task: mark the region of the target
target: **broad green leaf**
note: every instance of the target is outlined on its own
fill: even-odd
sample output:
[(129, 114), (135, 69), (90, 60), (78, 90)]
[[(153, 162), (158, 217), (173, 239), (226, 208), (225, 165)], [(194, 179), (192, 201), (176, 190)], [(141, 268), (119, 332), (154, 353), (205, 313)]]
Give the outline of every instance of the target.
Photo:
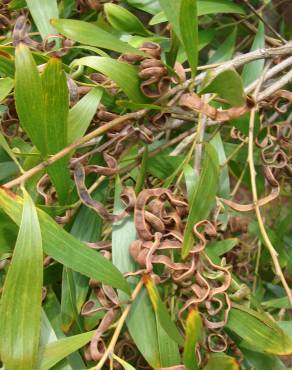
[(199, 368), (197, 363), (196, 354), (196, 347), (197, 343), (201, 340), (203, 327), (202, 322), (199, 311), (196, 309), (192, 309), (189, 313), (186, 322), (186, 336), (185, 340), (183, 357), (184, 363), (188, 370), (198, 370)]
[[(207, 14), (226, 13), (244, 14), (245, 12), (243, 8), (229, 0), (197, 0), (198, 14), (198, 16), (207, 15)], [(149, 23), (150, 25), (154, 25), (160, 23), (165, 22), (168, 20), (163, 12), (159, 12), (153, 17)]]
[(160, 321), (157, 314), (155, 314), (156, 318), (156, 322), (158, 342), (158, 346), (160, 358), (160, 363), (162, 368), (165, 368), (170, 367), (176, 365), (180, 365), (181, 361), (180, 356), (179, 347), (176, 341), (173, 340), (164, 329), (160, 322)]
[[(38, 108), (42, 109), (45, 116), (44, 129), (46, 136), (46, 140), (47, 148), (45, 153), (40, 149), (44, 156), (55, 154), (67, 145), (68, 119), (69, 108), (68, 103), (69, 99), (66, 78), (62, 66), (61, 61), (53, 57), (47, 64), (41, 77), (44, 99), (44, 105)], [(47, 171), (55, 187), (61, 204), (66, 202), (68, 195), (68, 190), (70, 186), (70, 174), (67, 166), (68, 162), (68, 157), (64, 157), (48, 167)]]
[(135, 370), (135, 368), (131, 365), (114, 354), (113, 355), (113, 359), (115, 360), (122, 365), (125, 370)]
[(69, 112), (68, 121), (68, 144), (72, 143), (84, 135), (90, 124), (96, 112), (103, 94), (103, 89), (96, 87), (98, 88), (94, 88), (81, 99), (73, 106)]
[(43, 263), (42, 240), (40, 227), (36, 210), (32, 201), (28, 194), (25, 191), (24, 195), (23, 208), (19, 206), (19, 217), (20, 227), (19, 232), (10, 266), (5, 280), (1, 302), (1, 332), (0, 345), (1, 357), (7, 369), (16, 370), (34, 370), (37, 357), (40, 329), (41, 301), (42, 299)]
[(241, 78), (237, 72), (232, 69), (228, 69), (230, 70), (225, 70), (216, 76), (210, 81), (208, 83), (200, 92), (200, 94), (213, 93), (217, 94), (224, 99), (226, 99), (231, 105), (236, 107), (243, 106), (246, 100), (246, 96), (244, 91), (243, 82)]
[(12, 78), (8, 77), (4, 78), (0, 78), (0, 102), (6, 98), (13, 88), (14, 86), (14, 81)]
[[(74, 270), (97, 280), (113, 286), (129, 293), (129, 288), (127, 283), (120, 272), (106, 259), (99, 253), (92, 250), (86, 246), (64, 230), (45, 213), (41, 210), (37, 210), (43, 239), (43, 246), (45, 253), (51, 256), (57, 261)], [(22, 206), (23, 202), (22, 198), (16, 196), (12, 193), (7, 193), (4, 189), (0, 189), (0, 205), (8, 215), (16, 224), (20, 224)]]
[(190, 203), (190, 209), (185, 230), (182, 251), (182, 257), (186, 258), (193, 245), (194, 240), (193, 233), (193, 226), (198, 222), (207, 218), (213, 206), (219, 182), (219, 163), (217, 154), (214, 148), (211, 144), (206, 144), (204, 158), (202, 164), (202, 168), (199, 180), (193, 193), (192, 199)]
[(221, 45), (218, 48), (209, 60), (208, 64), (218, 63), (226, 61), (231, 59), (233, 55), (235, 48), (235, 44), (237, 32), (237, 28), (235, 27), (234, 29)]
[(55, 342), (53, 342), (45, 346), (40, 348), (39, 351), (38, 360), (36, 370), (48, 370), (57, 363), (66, 357), (73, 352), (77, 350), (82, 347), (90, 341), (95, 331), (92, 331), (81, 334), (61, 339)]
[(157, 288), (151, 277), (145, 275), (143, 279), (150, 299), (154, 310), (160, 323), (162, 327), (172, 340), (181, 345), (183, 343), (181, 335), (178, 330), (175, 324), (172, 320), (169, 314), (165, 305), (161, 299)]
[(53, 19), (51, 22), (58, 32), (67, 37), (86, 45), (97, 46), (95, 47), (103, 48), (122, 53), (132, 53), (141, 55), (145, 55), (145, 54), (131, 46), (127, 43), (119, 40), (118, 38), (111, 34), (105, 31), (101, 28), (95, 25), (83, 21), (68, 19)]
[(179, 19), (181, 40), (185, 50), (192, 73), (193, 78), (195, 76), (198, 62), (198, 27), (197, 4), (197, 0), (180, 0), (181, 2)]
[(110, 58), (93, 56), (90, 56), (75, 60), (71, 65), (74, 67), (82, 65), (86, 66), (98, 71), (107, 76), (115, 82), (125, 93), (132, 100), (136, 102), (144, 103), (147, 99), (143, 96), (140, 90), (140, 80), (138, 76), (138, 71), (136, 67), (127, 63)]
[[(244, 65), (244, 67), (242, 73), (242, 78), (244, 82), (244, 86), (247, 86), (256, 80), (261, 76), (264, 66), (265, 62), (263, 58), (258, 60), (254, 61)], [(265, 47), (265, 28), (263, 23), (259, 21), (258, 30), (251, 48), (251, 52)]]
[(244, 306), (234, 305), (230, 312), (227, 328), (234, 332), (240, 337), (244, 339), (247, 343), (251, 345), (254, 351), (264, 352), (277, 355), (288, 355), (292, 353), (292, 339), (288, 337), (280, 327), (265, 314), (261, 314), (245, 307)]
[(120, 6), (110, 3), (104, 4), (104, 9), (106, 17), (111, 26), (117, 30), (126, 32), (132, 34), (138, 34), (144, 36), (149, 36), (150, 32), (145, 28), (143, 24), (136, 16), (126, 9)]
[(11, 10), (17, 10), (21, 8), (26, 7), (26, 0), (13, 0), (8, 3), (8, 8)]
[(208, 361), (207, 365), (202, 369), (205, 370), (240, 370), (241, 368), (238, 362), (235, 358), (228, 356), (224, 354), (212, 354)]
[(35, 23), (43, 39), (50, 35), (56, 34), (56, 30), (52, 26), (50, 23), (51, 18), (58, 18), (58, 9), (57, 0), (41, 0), (43, 1), (35, 0), (26, 0), (27, 5), (29, 9)]
[(61, 309), (62, 329), (64, 333), (68, 333), (75, 320), (79, 325), (78, 318), (78, 314), (76, 304), (76, 294), (75, 283), (73, 277), (73, 273), (71, 269), (64, 266), (63, 269), (62, 279), (61, 302)]

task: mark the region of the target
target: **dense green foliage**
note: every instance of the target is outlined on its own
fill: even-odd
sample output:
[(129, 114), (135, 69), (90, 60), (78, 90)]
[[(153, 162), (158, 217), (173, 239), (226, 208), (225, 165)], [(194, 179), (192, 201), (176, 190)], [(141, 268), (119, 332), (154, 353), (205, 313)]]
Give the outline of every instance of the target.
[(291, 86), (292, 78), (291, 5), (289, 0), (119, 0), (1, 0), (0, 8), (0, 368), (4, 370), (159, 369), (182, 370), (282, 370), (291, 368), (292, 338), (292, 212), (291, 208), (292, 184), (292, 97)]

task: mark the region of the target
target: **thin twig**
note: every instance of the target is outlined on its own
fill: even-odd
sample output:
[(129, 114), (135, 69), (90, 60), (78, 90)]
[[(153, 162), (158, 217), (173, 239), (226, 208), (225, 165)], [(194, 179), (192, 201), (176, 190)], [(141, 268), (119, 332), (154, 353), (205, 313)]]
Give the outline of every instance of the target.
[[(286, 281), (281, 268), (278, 258), (278, 253), (274, 248), (272, 244), (266, 231), (258, 202), (258, 197), (256, 183), (256, 173), (253, 154), (254, 154), (254, 134), (255, 116), (257, 107), (255, 107), (251, 110), (250, 117), (249, 125), (248, 158), (248, 162), (250, 170), (251, 184), (254, 207), (261, 234), (263, 238), (265, 244), (271, 256), (275, 269), (275, 274), (279, 277), (286, 292), (289, 300), (292, 305), (292, 293)], [(259, 90), (264, 78), (265, 70), (258, 84), (257, 88), (255, 92), (255, 100)]]
[(143, 282), (141, 279), (140, 281), (135, 288), (131, 296), (131, 303), (128, 304), (124, 310), (118, 322), (111, 340), (105, 352), (102, 357), (98, 363), (93, 369), (96, 370), (101, 370), (104, 364), (108, 358), (113, 352), (121, 331), (129, 313), (131, 309), (133, 303), (139, 294), (143, 286)]
[(292, 81), (292, 68), (290, 71), (281, 78), (279, 79), (258, 95), (258, 98), (255, 100), (257, 101), (261, 101), (267, 98), (286, 85)]

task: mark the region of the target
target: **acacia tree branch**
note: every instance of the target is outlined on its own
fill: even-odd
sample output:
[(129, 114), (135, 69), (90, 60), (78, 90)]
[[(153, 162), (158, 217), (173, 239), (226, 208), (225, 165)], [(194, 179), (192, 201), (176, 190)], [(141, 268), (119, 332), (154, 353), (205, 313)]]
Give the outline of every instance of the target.
[(257, 101), (261, 101), (267, 98), (273, 94), (284, 86), (290, 82), (292, 82), (292, 68), (290, 71), (281, 78), (274, 83), (258, 95)]
[[(4, 187), (11, 188), (21, 184), (34, 175), (65, 156), (76, 149), (81, 145), (86, 143), (94, 138), (99, 136), (118, 125), (128, 120), (137, 120), (144, 116), (150, 109), (143, 109), (138, 111), (121, 116), (107, 123), (79, 139), (74, 143), (68, 146), (41, 163), (27, 171), (17, 178), (5, 184)], [(292, 53), (292, 42), (288, 42), (286, 45), (275, 48), (261, 49), (236, 57), (230, 61), (225, 63), (214, 69), (215, 75), (229, 68), (237, 68), (254, 60), (261, 59), (271, 58), (273, 57)], [(201, 82), (205, 76), (205, 73), (200, 73), (195, 79), (191, 79), (186, 81), (172, 89), (155, 103), (158, 103), (164, 101), (168, 98), (186, 89), (195, 82), (196, 84)], [(277, 85), (277, 89), (278, 89), (285, 85), (288, 81), (280, 79)], [(263, 99), (262, 96), (267, 97), (267, 89), (259, 98)]]

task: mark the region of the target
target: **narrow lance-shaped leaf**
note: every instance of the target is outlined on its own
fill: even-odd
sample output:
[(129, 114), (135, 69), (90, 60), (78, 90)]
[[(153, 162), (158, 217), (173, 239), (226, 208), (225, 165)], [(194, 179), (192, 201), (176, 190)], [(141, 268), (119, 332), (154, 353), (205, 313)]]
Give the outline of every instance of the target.
[(147, 290), (154, 310), (162, 327), (172, 340), (181, 345), (183, 343), (181, 335), (173, 321), (171, 319), (166, 307), (161, 299), (157, 288), (150, 276), (145, 275), (143, 278)]
[(196, 357), (196, 346), (202, 336), (202, 328), (203, 330), (202, 322), (199, 311), (196, 309), (192, 309), (189, 313), (186, 322), (186, 336), (185, 340), (183, 357), (184, 363), (188, 370), (197, 370), (199, 369)]
[(273, 321), (267, 316), (242, 306), (233, 304), (235, 307), (231, 309), (228, 322), (226, 327), (242, 338), (249, 344), (253, 346), (253, 350), (278, 355), (290, 355), (292, 352), (292, 339), (288, 337), (286, 333)]
[(120, 40), (116, 37), (97, 26), (83, 21), (67, 19), (53, 19), (51, 23), (57, 30), (60, 33), (67, 37), (84, 44), (98, 47), (103, 48), (122, 53), (132, 53), (141, 55), (145, 55), (145, 54), (126, 43)]
[(208, 64), (224, 62), (232, 58), (235, 48), (235, 44), (237, 32), (237, 28), (235, 27), (233, 31), (230, 34), (218, 48), (208, 61)]
[(194, 240), (193, 233), (193, 226), (198, 222), (207, 218), (213, 206), (219, 182), (219, 163), (217, 153), (211, 144), (206, 144), (204, 158), (202, 163), (202, 167), (199, 180), (194, 191), (190, 204), (190, 209), (185, 230), (182, 251), (182, 257), (186, 258), (193, 245)]
[(68, 121), (68, 144), (72, 143), (84, 135), (92, 120), (96, 112), (103, 94), (103, 89), (96, 87), (98, 88), (94, 88), (81, 99), (73, 106), (69, 112)]
[(81, 66), (79, 65), (87, 66), (100, 72), (104, 74), (114, 81), (125, 93), (133, 101), (142, 103), (148, 101), (142, 94), (140, 90), (140, 80), (138, 76), (138, 71), (136, 67), (120, 61), (111, 58), (90, 56), (76, 60), (72, 63), (72, 67)]
[[(69, 104), (68, 88), (67, 87), (66, 78), (62, 66), (61, 61), (53, 57), (47, 64), (41, 78), (43, 90), (44, 102), (44, 106), (39, 108), (44, 109), (45, 119), (45, 126), (47, 145), (47, 151), (44, 155), (48, 156), (56, 153), (62, 149), (67, 145), (67, 140)], [(65, 204), (68, 194), (68, 190), (70, 182), (70, 175), (68, 167), (68, 157), (64, 157), (48, 167), (47, 171), (55, 187), (61, 204)]]
[(109, 3), (105, 3), (104, 8), (105, 14), (109, 22), (115, 29), (126, 32), (132, 34), (132, 33), (137, 34), (144, 36), (148, 36), (152, 34), (145, 28), (143, 24), (136, 16), (126, 9), (122, 7), (115, 4)]
[[(242, 77), (244, 82), (244, 86), (247, 86), (254, 81), (260, 77), (264, 67), (264, 59), (260, 59), (249, 63), (245, 65), (244, 66), (242, 73)], [(251, 48), (251, 52), (252, 51), (266, 47), (265, 46), (265, 28), (263, 23), (259, 22), (258, 30)]]
[(39, 349), (38, 361), (37, 363), (36, 370), (48, 370), (52, 368), (56, 364), (63, 359), (73, 352), (77, 350), (82, 347), (90, 341), (95, 331), (92, 331), (81, 334), (61, 339), (55, 342), (53, 342)]
[(47, 152), (47, 144), (45, 127), (44, 123), (45, 117), (44, 118), (42, 85), (38, 70), (37, 69), (36, 64), (30, 52), (28, 47), (21, 43), (16, 49), (15, 56), (16, 75), (15, 76), (15, 97), (16, 107), (21, 126), (22, 126), (34, 144), (43, 155)]
[(41, 0), (43, 1), (35, 0), (26, 0), (29, 9), (35, 23), (43, 39), (44, 39), (49, 35), (56, 34), (56, 30), (52, 26), (50, 23), (50, 19), (54, 18), (58, 18), (58, 9), (57, 0)]
[(0, 345), (1, 357), (7, 369), (14, 370), (34, 370), (37, 357), (40, 329), (41, 299), (42, 299), (43, 263), (42, 241), (40, 228), (37, 214), (33, 202), (27, 193), (24, 194), (23, 211), (19, 208), (20, 224), (19, 232), (8, 273), (5, 281), (1, 303), (1, 334)]
[[(92, 250), (69, 234), (52, 220), (51, 217), (41, 210), (37, 210), (43, 239), (43, 248), (46, 254), (50, 255), (57, 261), (83, 274), (122, 290), (128, 293), (129, 287), (126, 281), (120, 272), (105, 258), (99, 253)], [(23, 200), (15, 194), (0, 188), (0, 206), (16, 224), (20, 224), (22, 204)]]
[(193, 77), (195, 76), (198, 62), (198, 25), (197, 4), (197, 0), (181, 0), (180, 13), (179, 19), (181, 39), (190, 65)]

